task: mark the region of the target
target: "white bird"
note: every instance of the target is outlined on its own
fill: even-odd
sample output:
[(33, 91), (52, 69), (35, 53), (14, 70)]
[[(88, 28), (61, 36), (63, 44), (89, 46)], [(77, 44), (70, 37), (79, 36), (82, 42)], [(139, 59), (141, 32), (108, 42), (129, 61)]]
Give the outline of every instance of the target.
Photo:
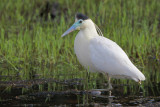
[(135, 67), (126, 54), (122, 49), (121, 47), (111, 40), (108, 39), (104, 37), (100, 30), (92, 20), (86, 16), (80, 13), (77, 13), (75, 17), (75, 23), (60, 37), (63, 37), (69, 33), (75, 30), (80, 30), (76, 36), (74, 43), (74, 49), (77, 57), (81, 65), (93, 72), (99, 72), (104, 74), (108, 76), (108, 78), (109, 88), (112, 89), (112, 87), (110, 83), (110, 78), (125, 78), (134, 80), (137, 82), (141, 83), (142, 80), (145, 80), (145, 76), (138, 70), (136, 66)]

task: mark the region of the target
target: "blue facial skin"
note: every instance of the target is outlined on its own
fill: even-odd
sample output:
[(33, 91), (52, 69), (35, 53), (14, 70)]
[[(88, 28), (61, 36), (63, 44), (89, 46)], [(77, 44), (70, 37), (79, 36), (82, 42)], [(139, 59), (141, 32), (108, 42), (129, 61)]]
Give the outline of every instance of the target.
[(75, 30), (76, 30), (76, 28), (80, 26), (82, 24), (83, 20), (81, 19), (80, 19), (76, 22), (65, 32), (63, 34), (61, 37), (63, 37), (70, 33), (71, 32)]

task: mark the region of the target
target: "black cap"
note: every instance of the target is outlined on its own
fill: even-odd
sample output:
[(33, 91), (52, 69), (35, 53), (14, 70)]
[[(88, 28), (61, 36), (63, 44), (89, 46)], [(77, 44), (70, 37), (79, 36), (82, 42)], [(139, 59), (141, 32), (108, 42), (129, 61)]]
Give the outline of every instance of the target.
[(76, 16), (77, 19), (80, 20), (78, 19), (86, 20), (89, 18), (85, 15), (81, 13), (77, 13)]

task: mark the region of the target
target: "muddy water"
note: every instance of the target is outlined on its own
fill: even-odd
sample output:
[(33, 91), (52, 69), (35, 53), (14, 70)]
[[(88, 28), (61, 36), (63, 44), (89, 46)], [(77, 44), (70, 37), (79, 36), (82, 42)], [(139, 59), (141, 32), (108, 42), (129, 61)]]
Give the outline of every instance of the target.
[[(61, 106), (67, 106), (65, 105), (72, 106), (160, 106), (160, 83), (152, 83), (152, 85), (148, 86), (147, 85), (142, 87), (138, 85), (118, 84), (113, 84), (113, 89), (111, 92), (111, 96), (109, 95), (109, 91), (106, 91), (102, 89), (100, 90), (81, 90), (80, 86), (81, 87), (83, 87), (83, 84), (81, 83), (82, 79), (78, 78), (63, 81), (59, 81), (52, 78), (48, 78), (50, 79), (38, 79), (18, 81), (0, 81), (0, 105), (3, 106), (56, 106), (54, 105)], [(59, 84), (59, 87), (65, 86), (67, 88), (60, 89), (61, 91), (55, 90), (57, 91), (49, 91), (48, 86), (53, 83), (54, 83), (58, 86)], [(77, 89), (73, 88), (74, 85), (76, 85)], [(40, 87), (43, 87), (43, 90), (40, 90)]]
[[(99, 106), (155, 106), (160, 107), (160, 80), (159, 65), (153, 64), (148, 66), (145, 71), (146, 80), (139, 85), (133, 81), (127, 81), (112, 80), (112, 84), (113, 88), (110, 95), (109, 91), (106, 91), (107, 87), (107, 81), (104, 81), (104, 78), (96, 78), (92, 77), (91, 79), (86, 79), (86, 77), (80, 79), (78, 75), (76, 79), (76, 74), (71, 73), (71, 74), (65, 73), (67, 74), (61, 73), (59, 75), (64, 78), (59, 79), (60, 76), (58, 78), (48, 77), (44, 77), (36, 73), (32, 73), (31, 79), (26, 80), (22, 80), (19, 75), (21, 74), (13, 75), (4, 75), (0, 74), (0, 106), (8, 106), (6, 107), (13, 106)], [(64, 76), (69, 78), (72, 74), (72, 79), (65, 79)], [(52, 74), (56, 75), (55, 73)]]

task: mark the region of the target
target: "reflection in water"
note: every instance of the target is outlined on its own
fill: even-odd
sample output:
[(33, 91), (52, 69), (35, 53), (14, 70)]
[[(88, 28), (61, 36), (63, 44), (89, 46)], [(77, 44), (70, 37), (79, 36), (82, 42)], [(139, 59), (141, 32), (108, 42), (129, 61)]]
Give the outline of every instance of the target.
[[(42, 105), (40, 106), (63, 105), (82, 106), (121, 106), (119, 105), (128, 106), (137, 106), (149, 104), (155, 104), (157, 105), (160, 100), (160, 96), (159, 98), (160, 93), (156, 92), (156, 88), (160, 87), (160, 84), (157, 84), (153, 90), (156, 94), (156, 96), (152, 93), (144, 95), (148, 92), (143, 92), (143, 90), (138, 85), (134, 86), (136, 90), (132, 91), (133, 88), (129, 88), (133, 86), (125, 85), (113, 85), (114, 87), (115, 88), (111, 91), (106, 91), (106, 89), (94, 90), (87, 90), (67, 89), (66, 87), (66, 91), (48, 91), (47, 87), (51, 84), (47, 84), (42, 82), (44, 84), (41, 84), (44, 89), (43, 91), (40, 91), (37, 86), (39, 85), (37, 85), (27, 89), (27, 91), (25, 91), (26, 88), (19, 87), (15, 87), (10, 89), (10, 92), (4, 91), (0, 94), (1, 100), (1, 105), (13, 106), (23, 106), (28, 104), (30, 105), (31, 104), (35, 106)], [(61, 81), (56, 83), (64, 85), (64, 82)], [(127, 89), (127, 92), (125, 92), (125, 89)], [(146, 85), (145, 88), (146, 90)]]
[[(44, 79), (40, 75), (35, 73), (31, 73), (30, 77), (33, 77), (25, 80), (18, 75), (22, 74), (2, 76), (0, 76), (0, 105), (11, 106), (53, 106), (57, 105), (82, 106), (121, 106), (119, 105), (126, 106), (155, 106), (160, 105), (160, 80), (159, 76), (160, 74), (155, 66), (148, 66), (145, 71), (152, 72), (144, 75), (148, 78), (142, 84), (141, 86), (134, 82), (126, 80), (125, 81), (121, 80), (112, 80), (113, 88), (111, 92), (105, 89), (108, 87), (104, 78), (98, 75), (96, 78), (93, 74), (87, 75), (83, 71), (81, 76), (73, 73), (69, 74), (68, 71), (66, 74), (62, 73), (51, 75)], [(49, 71), (47, 68), (45, 72)]]

